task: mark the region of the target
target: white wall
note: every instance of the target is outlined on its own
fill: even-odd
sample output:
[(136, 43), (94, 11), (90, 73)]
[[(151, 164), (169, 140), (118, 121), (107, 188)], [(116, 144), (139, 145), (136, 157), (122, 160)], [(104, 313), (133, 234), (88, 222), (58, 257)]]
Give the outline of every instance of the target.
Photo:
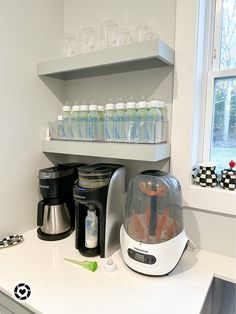
[(61, 39), (63, 32), (63, 0), (10, 0), (0, 0), (1, 55), (0, 60), (0, 103), (1, 121), (0, 125), (1, 141), (1, 149), (0, 160), (1, 170), (0, 201), (0, 238), (7, 235), (25, 231), (36, 227), (36, 213), (38, 198), (38, 170), (51, 164), (41, 151), (41, 141), (43, 130), (47, 125), (48, 120), (53, 119), (62, 106), (57, 97), (62, 98), (63, 90), (59, 91), (54, 85), (57, 98), (37, 76), (37, 62), (45, 60), (59, 56)]
[(232, 257), (236, 257), (236, 221), (235, 217), (228, 215), (216, 213), (205, 211), (199, 209), (185, 208), (184, 213), (186, 232), (190, 239), (194, 241), (197, 246), (202, 249), (211, 251)]

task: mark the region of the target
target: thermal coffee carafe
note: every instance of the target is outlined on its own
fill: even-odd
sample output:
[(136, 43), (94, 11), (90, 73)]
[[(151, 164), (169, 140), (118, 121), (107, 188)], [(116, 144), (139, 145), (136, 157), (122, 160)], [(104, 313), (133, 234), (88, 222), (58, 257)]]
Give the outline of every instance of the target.
[(99, 255), (102, 257), (107, 257), (111, 255), (120, 247), (119, 234), (120, 227), (123, 221), (124, 213), (125, 178), (125, 169), (123, 166), (114, 164), (98, 164), (94, 165), (86, 166), (78, 168), (78, 180), (73, 189), (75, 204), (75, 233), (76, 241), (75, 245), (82, 255), (89, 257)]
[(74, 227), (75, 207), (73, 197), (73, 186), (78, 177), (78, 172), (77, 168), (81, 166), (81, 164), (65, 164), (39, 170), (39, 182), (40, 192), (43, 198), (38, 204), (37, 220), (37, 224), (39, 227), (37, 230), (38, 237), (43, 240), (53, 241), (62, 239), (70, 235)]
[(188, 239), (184, 231), (181, 186), (177, 179), (165, 172), (156, 170), (148, 170), (140, 173), (133, 177), (130, 182), (128, 187), (127, 204), (125, 214), (124, 225), (122, 226), (120, 235), (121, 241), (121, 250), (125, 263), (131, 268), (136, 271), (147, 275), (156, 276), (166, 275), (174, 269), (178, 263), (187, 245)]

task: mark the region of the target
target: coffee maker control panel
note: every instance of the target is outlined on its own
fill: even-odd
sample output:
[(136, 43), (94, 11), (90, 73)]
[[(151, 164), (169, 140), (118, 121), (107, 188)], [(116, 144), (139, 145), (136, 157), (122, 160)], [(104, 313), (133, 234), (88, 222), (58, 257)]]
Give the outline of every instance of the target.
[(129, 248), (128, 251), (128, 253), (129, 257), (139, 262), (151, 265), (156, 263), (156, 259), (155, 256), (141, 253), (136, 251)]

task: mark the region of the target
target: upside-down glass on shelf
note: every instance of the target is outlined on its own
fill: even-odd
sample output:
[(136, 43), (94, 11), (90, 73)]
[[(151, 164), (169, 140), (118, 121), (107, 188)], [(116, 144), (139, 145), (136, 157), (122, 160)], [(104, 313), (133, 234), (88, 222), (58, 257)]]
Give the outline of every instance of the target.
[(123, 27), (119, 29), (119, 37), (118, 41), (119, 41), (118, 45), (121, 46), (125, 46), (130, 44), (134, 42), (134, 32), (132, 28)]
[(102, 48), (109, 48), (116, 47), (118, 46), (119, 32), (119, 27), (117, 23), (113, 21), (106, 21), (101, 25), (100, 30), (101, 44)]
[(66, 57), (75, 55), (77, 52), (76, 45), (76, 41), (75, 36), (69, 33), (65, 33), (63, 37), (64, 51), (64, 56)]
[(82, 53), (86, 52), (90, 52), (95, 50), (96, 44), (96, 33), (94, 29), (89, 27), (88, 27), (81, 30), (79, 36), (79, 42), (80, 50)]
[(144, 23), (140, 23), (140, 24), (136, 26), (136, 40), (139, 42), (150, 40), (156, 38), (160, 37), (159, 36), (156, 32), (154, 32), (150, 24), (151, 23), (145, 22)]

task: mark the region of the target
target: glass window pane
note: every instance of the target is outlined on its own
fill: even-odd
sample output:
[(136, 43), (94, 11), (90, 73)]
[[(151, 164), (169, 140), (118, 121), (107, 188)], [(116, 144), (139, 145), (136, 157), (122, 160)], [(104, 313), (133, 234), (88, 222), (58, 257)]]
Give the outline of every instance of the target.
[(221, 42), (220, 63), (220, 69), (229, 69), (236, 68), (236, 0), (223, 0), (222, 3), (222, 19), (221, 38)]
[(227, 167), (230, 160), (236, 160), (236, 77), (228, 79), (216, 79), (215, 82), (214, 100), (213, 123), (212, 134), (211, 147), (210, 160), (217, 162), (217, 172)]

